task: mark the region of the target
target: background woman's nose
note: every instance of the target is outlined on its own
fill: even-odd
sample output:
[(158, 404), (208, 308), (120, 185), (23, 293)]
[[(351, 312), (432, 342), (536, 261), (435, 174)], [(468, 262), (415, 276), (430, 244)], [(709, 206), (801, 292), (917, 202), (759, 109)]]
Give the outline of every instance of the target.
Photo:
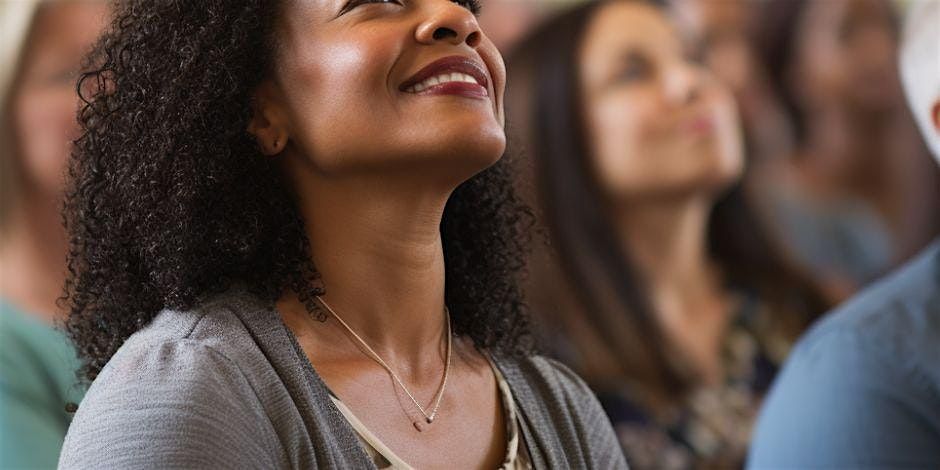
[(692, 102), (698, 99), (705, 80), (707, 80), (706, 74), (699, 68), (690, 64), (682, 63), (673, 67), (664, 77), (664, 94), (670, 102), (677, 104), (684, 104)]
[(449, 0), (434, 0), (427, 8), (427, 16), (416, 30), (416, 41), (425, 44), (432, 44), (444, 41), (449, 42), (454, 45), (466, 44), (473, 48), (477, 46), (481, 40), (480, 28), (476, 18), (469, 10)]

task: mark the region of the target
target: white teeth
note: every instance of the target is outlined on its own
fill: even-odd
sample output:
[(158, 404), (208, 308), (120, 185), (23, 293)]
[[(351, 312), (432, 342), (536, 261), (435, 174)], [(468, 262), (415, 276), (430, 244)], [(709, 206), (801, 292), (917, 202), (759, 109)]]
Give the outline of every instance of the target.
[(476, 84), (477, 82), (475, 78), (467, 74), (456, 72), (452, 73), (447, 73), (427, 78), (421, 82), (410, 87), (405, 91), (411, 93), (418, 93), (426, 89), (443, 83), (456, 82), (471, 83)]

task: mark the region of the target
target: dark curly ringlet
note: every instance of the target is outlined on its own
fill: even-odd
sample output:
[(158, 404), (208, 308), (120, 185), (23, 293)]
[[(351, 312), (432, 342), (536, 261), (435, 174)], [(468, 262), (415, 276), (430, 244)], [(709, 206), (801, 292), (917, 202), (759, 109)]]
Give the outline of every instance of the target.
[[(84, 134), (76, 141), (69, 165), (64, 214), (70, 240), (68, 275), (63, 300), (71, 312), (65, 326), (85, 362), (81, 375), (92, 381), (127, 338), (148, 324), (164, 308), (185, 310), (239, 283), (270, 303), (292, 290), (312, 309), (311, 296), (321, 292), (296, 200), (275, 159), (264, 156), (247, 129), (252, 113), (251, 94), (269, 71), (275, 56), (274, 26), (279, 2), (268, 0), (133, 0), (116, 4), (112, 23), (87, 60), (89, 65), (78, 86), (84, 105), (78, 117)], [(476, 347), (516, 355), (532, 353), (533, 344), (517, 278), (522, 272), (532, 213), (513, 192), (509, 164), (503, 160), (457, 187), (446, 206), (441, 226), (446, 264), (446, 301), (452, 313), (454, 334), (471, 338)]]

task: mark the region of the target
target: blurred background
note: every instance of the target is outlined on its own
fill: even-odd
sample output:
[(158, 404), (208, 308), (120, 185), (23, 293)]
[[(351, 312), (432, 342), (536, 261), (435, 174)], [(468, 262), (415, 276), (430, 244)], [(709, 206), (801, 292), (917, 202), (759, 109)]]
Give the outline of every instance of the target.
[[(818, 316), (911, 257), (940, 233), (940, 175), (918, 135), (900, 89), (896, 61), (899, 26), (906, 2), (886, 0), (484, 0), (480, 25), (505, 56), (508, 72), (507, 111), (508, 157), (518, 170), (517, 186), (540, 217), (525, 289), (546, 351), (573, 367), (594, 388), (612, 421), (633, 468), (738, 468), (744, 461), (757, 409), (794, 341)], [(75, 138), (76, 84), (81, 58), (108, 19), (106, 2), (0, 0), (0, 379), (0, 468), (52, 468), (81, 389), (75, 388), (75, 353), (55, 327), (63, 315), (56, 303), (64, 277), (65, 240), (58, 209), (70, 140)]]
[(598, 394), (613, 423), (630, 464), (635, 468), (739, 468), (745, 460), (756, 412), (795, 340), (822, 314), (910, 258), (936, 237), (940, 228), (940, 175), (917, 131), (900, 86), (897, 63), (899, 28), (907, 3), (888, 0), (679, 0), (569, 1), (486, 0), (480, 22), (506, 58), (509, 78), (507, 101), (510, 157), (519, 169), (518, 184), (539, 215), (541, 230), (530, 264), (527, 295), (547, 350), (580, 373)]

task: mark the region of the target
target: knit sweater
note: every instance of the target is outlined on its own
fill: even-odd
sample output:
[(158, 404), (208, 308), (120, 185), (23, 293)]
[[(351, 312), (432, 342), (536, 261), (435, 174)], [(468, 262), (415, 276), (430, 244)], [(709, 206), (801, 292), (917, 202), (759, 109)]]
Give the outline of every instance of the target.
[[(120, 469), (155, 468), (337, 468), (375, 468), (348, 422), (332, 402), (326, 386), (273, 306), (243, 291), (233, 290), (189, 311), (162, 310), (151, 324), (131, 336), (108, 362), (89, 389), (68, 431), (59, 462), (59, 469), (111, 468)], [(494, 355), (493, 359), (510, 386), (519, 411), (521, 430), (535, 468), (627, 468), (609, 421), (595, 397), (582, 380), (562, 364), (537, 355), (521, 359)]]

